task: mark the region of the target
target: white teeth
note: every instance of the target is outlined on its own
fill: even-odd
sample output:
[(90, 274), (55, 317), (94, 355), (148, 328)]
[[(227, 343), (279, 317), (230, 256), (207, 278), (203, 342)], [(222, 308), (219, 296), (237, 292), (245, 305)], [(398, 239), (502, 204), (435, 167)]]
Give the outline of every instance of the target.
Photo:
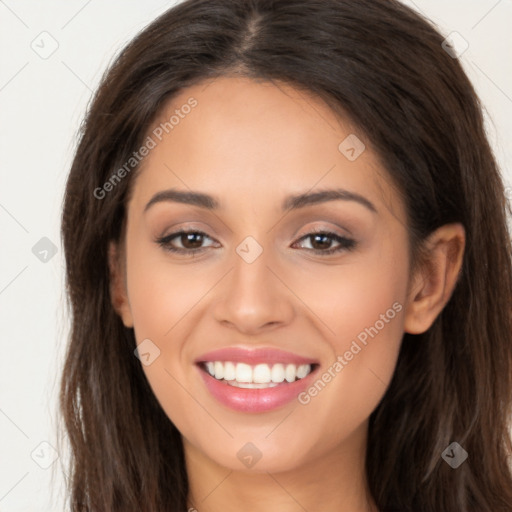
[[(235, 368), (236, 375), (234, 379), (238, 382), (243, 382), (248, 383), (252, 382), (253, 373), (252, 368), (250, 365), (243, 363), (238, 363)], [(221, 364), (223, 363), (218, 363)]]
[(261, 389), (270, 387), (274, 387), (278, 385), (277, 383), (273, 383), (271, 382), (266, 384), (262, 383), (240, 383), (235, 380), (231, 381), (227, 381), (228, 384), (234, 387), (252, 389)]
[(274, 364), (271, 371), (271, 378), (272, 382), (276, 383), (280, 383), (284, 381), (285, 377), (285, 372), (283, 364)]
[(252, 388), (256, 389), (261, 388), (272, 387), (285, 381), (292, 383), (297, 379), (301, 379), (305, 377), (311, 372), (312, 368), (310, 364), (297, 365), (293, 364), (285, 364), (279, 363), (271, 365), (265, 364), (258, 364), (254, 366), (244, 363), (238, 363), (218, 361), (209, 361), (205, 363), (205, 367), (209, 374), (218, 380), (223, 380), (234, 386), (244, 388)]
[(220, 361), (219, 363), (218, 361), (214, 363), (214, 366), (215, 378), (219, 380), (223, 378), (224, 372), (224, 366)]
[(215, 372), (214, 368), (215, 366), (213, 362), (209, 361), (207, 362), (206, 363), (206, 368), (209, 374), (213, 376), (214, 376)]
[(271, 370), (267, 364), (259, 364), (254, 367), (253, 374), (253, 383), (267, 383), (271, 382)]
[(288, 364), (285, 369), (285, 378), (288, 382), (292, 382), (295, 380), (296, 372), (296, 366), (292, 364)]
[(228, 381), (233, 380), (235, 380), (236, 376), (236, 369), (235, 365), (231, 362), (225, 362), (224, 365), (224, 379)]
[(299, 379), (303, 378), (308, 375), (308, 374), (310, 371), (311, 370), (310, 365), (306, 364), (302, 364), (304, 365), (300, 365), (297, 369), (297, 376)]

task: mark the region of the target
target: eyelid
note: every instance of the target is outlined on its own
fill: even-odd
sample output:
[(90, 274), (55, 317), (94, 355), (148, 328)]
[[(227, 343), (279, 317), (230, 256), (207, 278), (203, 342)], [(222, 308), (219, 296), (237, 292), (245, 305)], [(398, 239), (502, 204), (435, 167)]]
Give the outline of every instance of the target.
[(307, 231), (304, 235), (300, 236), (292, 246), (317, 234), (321, 234), (333, 240), (339, 246), (325, 250), (305, 249), (309, 252), (312, 252), (321, 256), (326, 256), (349, 251), (355, 249), (359, 243), (355, 239), (338, 233), (332, 230), (320, 228), (314, 228)]
[(312, 224), (307, 224), (306, 226), (301, 228), (294, 233), (293, 237), (300, 237), (299, 233), (303, 231), (304, 234), (317, 233), (331, 233), (337, 236), (346, 238), (350, 237), (354, 237), (354, 234), (347, 228), (343, 226), (336, 225), (335, 227), (323, 225), (319, 227), (317, 224), (312, 227), (307, 227)]

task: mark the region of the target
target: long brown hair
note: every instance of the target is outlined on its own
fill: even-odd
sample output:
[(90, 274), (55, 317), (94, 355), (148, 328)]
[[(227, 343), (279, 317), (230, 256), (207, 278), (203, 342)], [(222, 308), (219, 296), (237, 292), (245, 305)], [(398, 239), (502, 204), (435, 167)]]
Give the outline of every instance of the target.
[[(466, 230), (466, 247), (461, 273), (451, 299), (428, 331), (420, 335), (404, 335), (395, 374), (385, 396), (371, 416), (366, 466), (371, 493), (380, 509), (398, 508), (419, 512), (503, 512), (512, 510), (512, 478), (508, 458), (512, 453), (508, 422), (512, 413), (512, 249), (507, 224), (508, 207), (502, 180), (484, 131), (480, 102), (459, 62), (442, 48), (443, 38), (429, 22), (395, 0), (187, 0), (171, 8), (147, 27), (121, 52), (104, 77), (86, 115), (65, 192), (62, 219), (62, 233), (66, 264), (66, 284), (72, 325), (61, 385), (60, 406), (71, 449), (69, 499), (71, 511), (186, 511), (188, 485), (180, 433), (161, 409), (133, 352), (135, 347), (134, 331), (125, 327), (111, 305), (107, 251), (110, 240), (118, 241), (123, 234), (126, 204), (137, 166), (100, 198), (97, 190), (139, 149), (162, 105), (187, 86), (223, 75), (237, 74), (261, 80), (282, 81), (319, 95), (335, 110), (348, 117), (374, 147), (406, 205), (415, 265), (424, 239), (440, 225), (460, 221)], [(454, 470), (440, 455), (451, 442), (457, 442), (470, 454), (466, 462)]]

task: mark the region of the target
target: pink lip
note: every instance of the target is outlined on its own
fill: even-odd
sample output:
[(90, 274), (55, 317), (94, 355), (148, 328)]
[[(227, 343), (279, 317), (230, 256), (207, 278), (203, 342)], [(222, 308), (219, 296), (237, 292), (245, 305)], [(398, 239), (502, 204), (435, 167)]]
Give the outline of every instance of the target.
[(318, 365), (318, 361), (285, 351), (271, 348), (250, 349), (238, 347), (227, 347), (222, 349), (211, 351), (204, 354), (195, 360), (198, 370), (208, 390), (214, 398), (227, 407), (242, 412), (260, 413), (280, 407), (296, 399), (299, 394), (310, 385), (316, 374), (317, 366), (304, 378), (291, 383), (285, 381), (274, 387), (261, 389), (238, 388), (216, 379), (208, 374), (201, 363), (212, 361), (230, 361), (236, 363), (241, 362), (252, 365), (265, 363), (269, 364), (288, 363), (298, 365), (305, 364)]
[(303, 391), (310, 386), (317, 373), (317, 366), (304, 378), (291, 383), (285, 381), (272, 388), (257, 389), (239, 388), (218, 380), (211, 376), (198, 364), (197, 367), (209, 392), (221, 403), (230, 408), (240, 412), (255, 413), (259, 413), (271, 410), (282, 406), (294, 400)]
[(252, 365), (264, 363), (270, 364), (275, 363), (289, 363), (298, 365), (305, 364), (316, 364), (319, 362), (310, 358), (306, 358), (293, 353), (271, 348), (265, 348), (251, 349), (232, 347), (225, 348), (211, 351), (201, 356), (194, 361), (197, 363), (212, 361), (220, 361), (243, 362)]

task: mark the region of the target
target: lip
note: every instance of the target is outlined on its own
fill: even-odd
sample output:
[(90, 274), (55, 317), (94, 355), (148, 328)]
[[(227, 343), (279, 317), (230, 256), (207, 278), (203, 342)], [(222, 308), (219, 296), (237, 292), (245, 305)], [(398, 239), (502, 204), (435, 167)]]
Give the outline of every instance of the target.
[(198, 364), (196, 366), (208, 390), (214, 398), (222, 404), (236, 411), (250, 413), (260, 413), (272, 410), (282, 406), (294, 400), (303, 391), (310, 386), (317, 373), (318, 367), (313, 368), (311, 372), (305, 377), (292, 383), (284, 382), (274, 387), (259, 389), (238, 388), (217, 380), (204, 370)]
[[(241, 412), (250, 413), (260, 413), (279, 408), (291, 402), (314, 381), (318, 372), (319, 365), (317, 361), (288, 352), (274, 349), (244, 349), (232, 347), (209, 352), (196, 359), (196, 367), (208, 391), (217, 401), (231, 409)], [(291, 383), (285, 381), (274, 387), (261, 389), (239, 388), (220, 381), (211, 376), (203, 367), (202, 363), (207, 361), (222, 361), (243, 362), (253, 365), (264, 363), (275, 363), (308, 364), (315, 365), (307, 376)]]
[(239, 347), (228, 347), (211, 351), (199, 357), (195, 360), (195, 364), (211, 361), (226, 361), (246, 363), (252, 365), (267, 363), (271, 364), (282, 363), (289, 363), (298, 365), (305, 364), (318, 364), (317, 360), (300, 356), (291, 352), (281, 350), (272, 348), (264, 348), (250, 349)]

